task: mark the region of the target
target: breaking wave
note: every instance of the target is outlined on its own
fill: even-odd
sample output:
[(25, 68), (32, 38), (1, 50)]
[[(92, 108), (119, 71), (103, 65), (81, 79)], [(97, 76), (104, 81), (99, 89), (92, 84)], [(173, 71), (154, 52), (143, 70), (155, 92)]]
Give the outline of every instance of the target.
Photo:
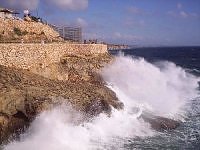
[(102, 74), (104, 78), (111, 86), (118, 96), (121, 101), (126, 105), (126, 109), (130, 109), (136, 106), (140, 109), (146, 111), (162, 116), (169, 117), (177, 119), (183, 115), (185, 105), (190, 102), (191, 99), (197, 96), (197, 91), (199, 78), (196, 77), (186, 72), (185, 70), (171, 62), (157, 62), (156, 64), (152, 64), (146, 61), (142, 58), (136, 59), (129, 57), (119, 56), (113, 64), (104, 69)]
[(118, 56), (113, 63), (105, 67), (102, 71), (102, 75), (110, 88), (115, 91), (117, 96), (124, 104), (124, 110), (119, 111), (114, 109), (109, 117), (105, 114), (101, 114), (89, 122), (80, 122), (85, 117), (78, 112), (76, 112), (67, 106), (61, 106), (49, 111), (44, 112), (35, 119), (26, 133), (21, 135), (20, 140), (11, 142), (3, 148), (6, 150), (41, 150), (45, 149), (52, 150), (76, 150), (83, 149), (81, 150), (100, 149), (124, 149), (124, 144), (130, 139), (136, 137), (144, 138), (148, 136), (153, 136), (158, 133), (151, 129), (150, 125), (141, 119), (140, 115), (145, 112), (162, 116), (178, 119), (183, 119), (186, 112), (185, 105), (190, 103), (191, 99), (197, 96), (197, 88), (199, 79), (187, 73), (181, 68), (170, 62), (161, 62), (154, 65), (141, 58), (139, 59), (135, 59), (130, 57)]

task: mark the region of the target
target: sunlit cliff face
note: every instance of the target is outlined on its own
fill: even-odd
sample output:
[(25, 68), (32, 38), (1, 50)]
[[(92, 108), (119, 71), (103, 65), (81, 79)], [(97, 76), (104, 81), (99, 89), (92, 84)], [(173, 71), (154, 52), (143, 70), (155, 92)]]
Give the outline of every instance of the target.
[(120, 56), (110, 65), (103, 69), (102, 74), (109, 87), (115, 91), (118, 97), (124, 104), (124, 110), (120, 111), (113, 109), (111, 116), (109, 117), (105, 114), (100, 115), (89, 122), (84, 122), (80, 123), (81, 118), (85, 116), (68, 107), (58, 107), (50, 111), (44, 112), (38, 116), (32, 124), (30, 128), (26, 133), (22, 135), (20, 141), (15, 141), (5, 146), (5, 150), (24, 150), (28, 149), (33, 150), (41, 150), (46, 149), (53, 150), (57, 149), (62, 150), (66, 149), (73, 150), (84, 149), (82, 150), (95, 149), (123, 149), (123, 143), (128, 139), (136, 137), (140, 137), (141, 138), (157, 134), (157, 132), (153, 131), (148, 123), (139, 118), (142, 113), (147, 111), (153, 114), (181, 119), (184, 114), (184, 105), (191, 102), (188, 100), (196, 96), (196, 87), (198, 87), (197, 83), (198, 79), (187, 73), (182, 69), (171, 63), (162, 63), (162, 68), (160, 68), (147, 62), (143, 59), (134, 59)]

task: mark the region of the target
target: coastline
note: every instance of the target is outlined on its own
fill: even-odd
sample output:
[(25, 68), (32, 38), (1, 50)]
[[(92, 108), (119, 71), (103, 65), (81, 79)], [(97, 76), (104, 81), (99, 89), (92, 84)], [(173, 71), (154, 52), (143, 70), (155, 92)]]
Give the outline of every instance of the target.
[[(122, 109), (123, 105), (119, 101), (113, 91), (106, 87), (105, 83), (100, 76), (98, 72), (105, 65), (113, 60), (112, 56), (104, 49), (99, 49), (99, 45), (95, 45), (98, 47), (94, 51), (98, 51), (102, 53), (89, 53), (92, 51), (81, 51), (83, 47), (87, 48), (91, 45), (81, 45), (76, 44), (73, 48), (74, 52), (67, 53), (69, 49), (63, 48), (65, 53), (61, 53), (61, 48), (59, 52), (52, 48), (53, 46), (58, 47), (59, 44), (55, 44), (41, 45), (41, 49), (34, 51), (30, 48), (37, 48), (39, 44), (7, 44), (8, 49), (5, 49), (6, 43), (1, 50), (1, 56), (5, 56), (0, 59), (0, 85), (1, 91), (0, 106), (0, 126), (1, 136), (0, 141), (5, 141), (13, 134), (24, 128), (24, 126), (28, 126), (33, 119), (40, 113), (51, 108), (52, 107), (62, 103), (68, 103), (73, 106), (73, 108), (86, 114), (93, 117), (103, 112), (110, 113), (111, 111), (111, 106), (118, 109)], [(49, 48), (53, 51), (52, 55), (53, 60), (49, 59), (49, 57), (38, 57), (49, 64), (41, 65), (39, 60), (31, 60), (36, 56), (40, 56), (41, 53), (47, 55), (47, 50), (45, 45)], [(27, 65), (22, 63), (27, 63), (35, 67), (26, 67)], [(26, 50), (24, 51), (18, 47), (22, 47), (25, 46)], [(15, 61), (21, 59), (19, 58), (23, 58), (22, 61)], [(91, 47), (96, 47), (93, 43)], [(17, 52), (18, 48), (21, 53)], [(34, 54), (32, 56), (27, 53)], [(60, 55), (53, 55), (56, 53)], [(28, 45), (30, 49), (26, 47)]]
[(80, 111), (89, 117), (93, 117), (103, 112), (109, 114), (111, 111), (111, 107), (122, 109), (123, 105), (119, 101), (114, 92), (107, 88), (105, 83), (99, 74), (99, 70), (107, 64), (111, 62), (114, 58), (107, 52), (107, 45), (101, 44), (82, 44), (63, 42), (58, 33), (49, 26), (41, 23), (22, 21), (24, 20), (1, 19), (0, 28), (0, 90), (0, 143), (4, 142), (16, 135), (18, 135), (25, 130), (34, 119), (38, 115), (42, 112), (62, 103), (66, 103), (72, 106), (75, 110)]
[[(32, 40), (31, 43), (1, 43), (0, 46), (0, 109), (0, 144), (5, 143), (9, 140), (15, 139), (28, 128), (31, 122), (41, 113), (62, 104), (71, 105), (73, 109), (84, 114), (86, 117), (86, 121), (102, 113), (110, 115), (113, 108), (120, 110), (123, 109), (124, 105), (117, 97), (115, 92), (108, 88), (100, 73), (101, 69), (115, 60), (113, 56), (108, 52), (109, 46), (102, 44), (72, 44), (63, 42), (45, 43), (35, 43)], [(144, 117), (141, 116), (144, 120), (148, 122), (157, 130), (174, 129), (180, 124), (177, 121), (157, 116), (153, 119), (146, 116)], [(127, 45), (114, 45), (113, 49), (127, 49)], [(7, 39), (12, 38), (11, 30), (9, 29)], [(47, 30), (52, 32), (50, 27), (45, 26)], [(26, 36), (30, 40), (32, 35), (28, 35), (29, 31)], [(18, 35), (18, 40), (24, 36)], [(44, 31), (40, 30), (37, 32), (40, 33)], [(56, 34), (53, 38), (57, 39)], [(41, 40), (42, 36), (37, 38)], [(44, 38), (49, 39), (49, 36)]]

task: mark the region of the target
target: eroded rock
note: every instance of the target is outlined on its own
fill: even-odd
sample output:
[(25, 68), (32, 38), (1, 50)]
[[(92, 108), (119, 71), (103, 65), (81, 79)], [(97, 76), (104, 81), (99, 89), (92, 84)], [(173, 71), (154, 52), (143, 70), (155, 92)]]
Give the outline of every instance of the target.
[(19, 42), (21, 43), (23, 38), (23, 42), (32, 43), (38, 42), (40, 43), (41, 41), (50, 42), (54, 41), (55, 42), (63, 41), (63, 40), (59, 35), (59, 33), (53, 30), (50, 26), (43, 24), (39, 22), (32, 22), (31, 18), (30, 17), (26, 17), (25, 19), (26, 21), (14, 19), (6, 19), (0, 18), (0, 33), (1, 39), (0, 37), (0, 42)]
[(147, 115), (143, 114), (142, 116), (141, 114), (141, 117), (144, 121), (149, 123), (154, 130), (160, 131), (167, 130), (171, 130), (175, 129), (180, 125), (180, 121), (177, 121), (172, 119), (159, 116)]
[[(76, 58), (70, 58), (68, 57), (64, 63), (60, 64), (63, 72), (69, 75), (67, 80), (62, 80), (46, 78), (42, 76), (34, 74), (29, 71), (25, 70), (0, 66), (0, 125), (0, 137), (1, 142), (6, 139), (7, 139), (14, 133), (18, 133), (23, 131), (35, 117), (37, 115), (43, 111), (64, 103), (70, 103), (75, 110), (82, 111), (93, 116), (97, 115), (100, 113), (104, 112), (109, 114), (111, 110), (111, 106), (118, 109), (122, 109), (123, 107), (122, 103), (119, 102), (114, 92), (105, 86), (104, 82), (98, 73), (98, 69), (111, 60), (110, 56), (91, 56), (92, 60), (84, 56), (84, 58), (80, 57)], [(80, 59), (81, 63), (78, 60)]]

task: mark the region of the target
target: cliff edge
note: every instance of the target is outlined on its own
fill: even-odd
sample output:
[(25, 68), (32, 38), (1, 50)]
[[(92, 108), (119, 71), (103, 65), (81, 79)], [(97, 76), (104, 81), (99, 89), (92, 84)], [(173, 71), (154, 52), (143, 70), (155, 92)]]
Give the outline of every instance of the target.
[(55, 42), (62, 41), (62, 38), (59, 37), (59, 33), (58, 33), (51, 28), (50, 26), (37, 22), (30, 22), (22, 20), (10, 19), (6, 19), (0, 18), (0, 42), (2, 43), (19, 42), (32, 43), (44, 41), (47, 42)]
[(60, 63), (56, 63), (49, 66), (49, 70), (69, 75), (68, 76), (67, 80), (59, 80), (55, 78), (51, 79), (31, 72), (27, 70), (17, 68), (13, 68), (0, 65), (0, 141), (2, 142), (13, 136), (13, 133), (17, 133), (15, 135), (22, 132), (38, 114), (53, 107), (57, 105), (63, 104), (71, 105), (75, 109), (83, 113), (90, 118), (104, 112), (108, 114), (111, 112), (111, 105), (115, 108), (120, 109), (123, 107), (123, 103), (119, 102), (114, 92), (105, 86), (105, 84), (101, 77), (98, 73), (98, 70), (111, 61), (112, 61), (112, 57), (108, 54), (101, 54), (96, 56), (92, 55), (88, 56), (82, 55), (66, 55), (62, 57)]

